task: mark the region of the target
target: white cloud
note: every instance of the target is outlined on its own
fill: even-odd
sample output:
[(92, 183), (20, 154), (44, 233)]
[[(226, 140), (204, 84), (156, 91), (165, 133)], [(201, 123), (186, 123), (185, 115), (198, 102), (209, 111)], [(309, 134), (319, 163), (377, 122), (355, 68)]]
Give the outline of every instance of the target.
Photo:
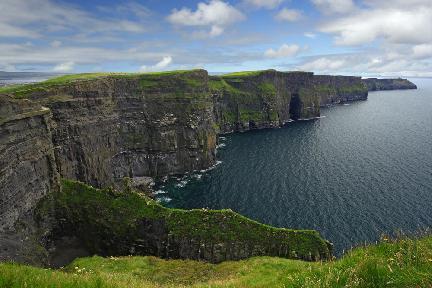
[(309, 32), (305, 32), (304, 35), (305, 37), (313, 39), (316, 38), (316, 34)]
[(338, 70), (345, 67), (346, 63), (347, 63), (346, 59), (336, 59), (324, 57), (307, 62), (300, 66), (300, 70), (309, 71), (330, 72)]
[(432, 57), (432, 44), (420, 44), (422, 45), (417, 45), (412, 48), (414, 58), (416, 58), (420, 59)]
[[(93, 34), (98, 32), (105, 33), (119, 32), (138, 33), (147, 31), (141, 20), (135, 21), (130, 21), (127, 17), (121, 18), (114, 16), (109, 19), (103, 19), (99, 15), (95, 15), (80, 9), (73, 5), (67, 3), (59, 3), (52, 0), (0, 0), (0, 37), (22, 37), (33, 38), (42, 37), (41, 31), (48, 32), (61, 31), (89, 33)], [(138, 10), (141, 6), (137, 3), (134, 7)]]
[(284, 0), (244, 0), (244, 3), (247, 5), (253, 6), (257, 8), (273, 9), (279, 6)]
[(75, 63), (71, 61), (63, 63), (56, 65), (53, 69), (53, 71), (58, 72), (67, 72), (72, 71), (75, 65)]
[(312, 2), (321, 12), (325, 14), (340, 13), (346, 13), (352, 11), (355, 7), (353, 0), (312, 0)]
[(385, 41), (392, 43), (415, 44), (420, 44), (432, 42), (432, 6), (426, 7), (421, 7), (417, 6), (409, 8), (405, 8), (389, 5), (389, 8), (379, 8), (360, 11), (349, 16), (333, 20), (322, 26), (321, 31), (334, 34), (336, 35), (336, 44), (345, 45), (359, 45), (371, 42), (382, 37)]
[[(3, 23), (1, 22), (2, 20), (0, 18), (0, 37), (18, 37), (31, 38), (35, 38), (39, 37), (39, 33), (30, 30), (18, 27), (14, 25), (11, 25), (7, 23)], [(1, 10), (1, 5), (0, 8)]]
[(219, 0), (213, 0), (208, 3), (202, 2), (198, 3), (197, 10), (193, 11), (188, 8), (183, 8), (179, 10), (175, 9), (172, 12), (166, 19), (173, 24), (183, 26), (210, 26), (209, 36), (217, 36), (221, 35), (226, 27), (236, 22), (244, 20), (245, 16), (238, 10), (229, 4)]
[(264, 56), (270, 58), (282, 58), (286, 57), (295, 56), (301, 49), (298, 45), (292, 44), (294, 45), (283, 44), (283, 45), (276, 50), (275, 50), (271, 48), (265, 51)]
[[(420, 76), (429, 77), (432, 73), (432, 62), (425, 60), (417, 60), (407, 54), (401, 53), (406, 51), (397, 52), (389, 50), (384, 52), (380, 51), (371, 51), (359, 53), (324, 55), (306, 58), (295, 68), (300, 70), (311, 71), (321, 74), (335, 74), (352, 75), (375, 76), (390, 76), (394, 77), (403, 76), (407, 77), (414, 76)], [(390, 48), (395, 50), (395, 47)], [(408, 48), (407, 53), (410, 51)]]
[(173, 58), (170, 56), (164, 56), (163, 59), (154, 65), (152, 66), (148, 66), (144, 65), (140, 67), (140, 71), (142, 72), (155, 71), (159, 71), (163, 70), (172, 63)]
[(299, 10), (284, 8), (275, 16), (275, 20), (276, 19), (280, 21), (286, 21), (293, 22), (298, 20), (301, 18), (302, 14)]

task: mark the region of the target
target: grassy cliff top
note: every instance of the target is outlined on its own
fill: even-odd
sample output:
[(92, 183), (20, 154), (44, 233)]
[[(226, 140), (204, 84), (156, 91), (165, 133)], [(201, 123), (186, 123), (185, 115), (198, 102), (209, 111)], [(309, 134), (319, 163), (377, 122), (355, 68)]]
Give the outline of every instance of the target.
[(136, 73), (115, 73), (111, 72), (93, 73), (86, 73), (65, 75), (57, 77), (52, 78), (42, 82), (26, 84), (9, 85), (9, 86), (0, 87), (0, 94), (11, 94), (18, 98), (20, 98), (35, 91), (52, 88), (58, 86), (66, 85), (74, 82), (105, 78), (143, 78), (152, 77), (150, 78), (159, 77), (181, 75), (192, 73), (199, 71), (204, 71), (206, 70), (197, 69), (193, 70), (182, 70), (170, 71), (158, 72)]
[(277, 70), (269, 69), (268, 70), (264, 70), (248, 71), (244, 71), (229, 73), (221, 75), (220, 77), (225, 77), (229, 78), (234, 77), (248, 77), (257, 76), (263, 73), (272, 71), (276, 71)]
[(108, 258), (96, 257), (78, 259), (68, 266), (60, 270), (43, 269), (15, 264), (0, 264), (0, 287), (84, 287), (88, 288), (117, 287), (143, 288), (150, 287), (300, 287), (319, 288), (366, 287), (392, 287), (396, 288), (417, 287), (432, 287), (432, 236), (416, 239), (405, 238), (395, 241), (385, 239), (379, 244), (355, 249), (337, 261), (317, 263), (267, 257), (258, 257), (241, 261), (215, 264), (186, 260), (163, 260), (153, 257), (112, 257)]
[(81, 231), (94, 243), (99, 240), (104, 241), (99, 236), (109, 234), (111, 238), (123, 239), (132, 235), (128, 235), (142, 219), (149, 219), (160, 220), (167, 224), (170, 234), (177, 236), (205, 240), (214, 243), (229, 243), (239, 241), (267, 246), (285, 244), (289, 245), (296, 253), (299, 258), (306, 259), (307, 255), (319, 253), (328, 253), (328, 242), (321, 238), (315, 230), (296, 230), (281, 228), (277, 228), (256, 222), (230, 210), (218, 210), (196, 209), (192, 210), (172, 209), (164, 207), (153, 200), (133, 192), (127, 193), (115, 193), (109, 189), (100, 190), (76, 181), (62, 180), (63, 191), (57, 197), (58, 209), (65, 215), (61, 216), (66, 219)]

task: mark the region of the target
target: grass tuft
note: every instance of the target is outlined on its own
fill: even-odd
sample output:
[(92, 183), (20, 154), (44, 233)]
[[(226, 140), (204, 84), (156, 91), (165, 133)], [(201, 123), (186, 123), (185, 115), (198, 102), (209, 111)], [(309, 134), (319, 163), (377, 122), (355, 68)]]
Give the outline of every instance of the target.
[(432, 236), (425, 236), (419, 239), (404, 237), (395, 241), (385, 240), (379, 244), (356, 248), (340, 259), (330, 262), (308, 262), (268, 257), (258, 257), (236, 262), (232, 261), (214, 264), (188, 260), (164, 260), (153, 257), (94, 257), (78, 259), (62, 270), (43, 269), (8, 263), (0, 264), (0, 287), (31, 287), (35, 288), (50, 287), (84, 287), (88, 288), (105, 287), (128, 287), (135, 288), (158, 287), (304, 287), (312, 288), (375, 287), (405, 288), (410, 287), (432, 287)]

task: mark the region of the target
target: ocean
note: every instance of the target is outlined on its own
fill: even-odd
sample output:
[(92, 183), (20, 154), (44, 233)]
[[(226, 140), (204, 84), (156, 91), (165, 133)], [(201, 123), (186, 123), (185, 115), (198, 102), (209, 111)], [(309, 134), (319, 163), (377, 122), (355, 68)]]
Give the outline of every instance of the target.
[(279, 129), (259, 130), (220, 136), (217, 154), (218, 165), (207, 171), (199, 171), (182, 176), (172, 177), (157, 185), (157, 198), (166, 206), (180, 208), (209, 208), (214, 209), (229, 208), (255, 220), (279, 227), (318, 230), (322, 236), (334, 243), (336, 255), (354, 246), (376, 242), (382, 234), (414, 233), (432, 226), (432, 79), (410, 79), (420, 88), (416, 90), (371, 92), (368, 100), (330, 107), (321, 109), (321, 119), (293, 122)]

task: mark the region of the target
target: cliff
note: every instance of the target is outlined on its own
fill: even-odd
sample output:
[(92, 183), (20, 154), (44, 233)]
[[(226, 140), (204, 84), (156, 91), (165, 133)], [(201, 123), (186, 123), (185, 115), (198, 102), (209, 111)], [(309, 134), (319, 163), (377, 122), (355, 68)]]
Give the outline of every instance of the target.
[(40, 258), (47, 257), (40, 249), (39, 241), (43, 241), (45, 228), (43, 224), (37, 228), (34, 222), (32, 212), (40, 200), (47, 195), (54, 193), (59, 189), (59, 176), (56, 166), (52, 136), (53, 121), (50, 110), (28, 100), (17, 100), (3, 95), (0, 99), (0, 248), (0, 260), (13, 260), (28, 263), (38, 263)]
[(400, 78), (394, 79), (385, 79), (371, 78), (367, 78), (369, 79), (365, 79), (361, 80), (365, 83), (369, 91), (391, 90), (417, 89), (417, 86), (409, 80)]
[[(215, 163), (216, 137), (218, 133), (280, 126), (292, 119), (307, 119), (320, 116), (320, 105), (362, 99), (366, 99), (367, 91), (358, 78), (337, 76), (316, 76), (307, 72), (279, 72), (272, 70), (229, 74), (219, 77), (209, 77), (205, 70), (194, 70), (157, 73), (133, 74), (117, 73), (68, 75), (35, 84), (0, 88), (0, 161), (1, 165), (0, 176), (0, 243), (5, 248), (0, 253), (2, 259), (17, 259), (35, 248), (43, 237), (44, 246), (50, 234), (50, 225), (60, 219), (55, 216), (38, 218), (38, 223), (34, 223), (33, 214), (42, 197), (51, 195), (60, 190), (59, 178), (77, 180), (100, 188), (113, 186), (120, 191), (123, 187), (123, 180), (126, 176), (136, 183), (144, 177), (158, 177), (207, 168)], [(252, 252), (241, 253), (245, 257), (256, 254)], [(227, 252), (227, 259), (238, 259)], [(34, 239), (29, 244), (21, 239)], [(235, 247), (240, 250), (244, 242)], [(17, 248), (15, 243), (24, 243)]]
[(318, 75), (314, 77), (315, 89), (320, 97), (320, 105), (325, 106), (354, 101), (367, 100), (368, 95), (368, 91), (366, 87), (362, 81), (360, 77), (346, 76), (336, 76), (322, 75)]
[(147, 197), (127, 190), (120, 193), (111, 189), (99, 190), (78, 182), (64, 180), (62, 192), (55, 196), (57, 211), (57, 218), (62, 220), (62, 226), (57, 233), (75, 236), (80, 239), (91, 254), (106, 255), (151, 255), (165, 258), (205, 260), (216, 263), (228, 260), (237, 260), (255, 256), (274, 256), (314, 261), (331, 259), (332, 247), (328, 242), (322, 239), (316, 231), (304, 230), (294, 230), (275, 228), (255, 222), (229, 210), (185, 210), (165, 208)]
[(219, 77), (210, 77), (209, 86), (214, 98), (214, 110), (215, 120), (223, 133), (235, 131), (243, 131), (253, 129), (278, 127), (292, 120), (309, 119), (320, 116), (320, 107), (351, 101), (367, 99), (368, 91), (359, 77), (341, 76), (316, 76), (310, 72), (280, 72), (273, 70), (241, 72), (223, 75)]

